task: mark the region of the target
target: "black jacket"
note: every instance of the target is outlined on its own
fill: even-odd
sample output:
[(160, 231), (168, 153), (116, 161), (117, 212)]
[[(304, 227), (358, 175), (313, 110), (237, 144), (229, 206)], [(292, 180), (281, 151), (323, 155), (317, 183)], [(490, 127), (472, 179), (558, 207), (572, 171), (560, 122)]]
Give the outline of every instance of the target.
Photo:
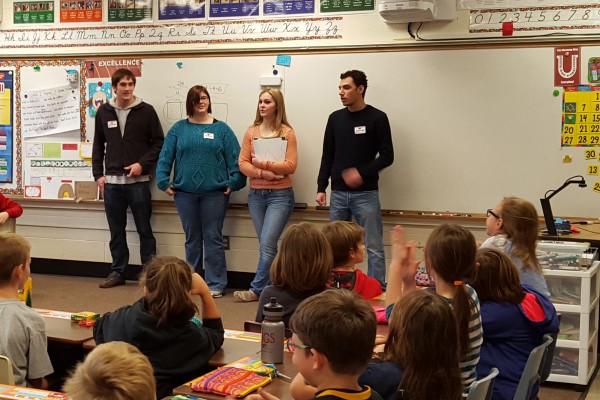
[(141, 163), (143, 170), (142, 175), (149, 175), (157, 161), (164, 139), (164, 134), (157, 113), (151, 105), (143, 102), (132, 107), (127, 117), (124, 134), (122, 137), (115, 108), (107, 102), (98, 109), (95, 119), (95, 130), (92, 157), (92, 171), (95, 180), (105, 175), (126, 175), (130, 173), (123, 168), (135, 163)]

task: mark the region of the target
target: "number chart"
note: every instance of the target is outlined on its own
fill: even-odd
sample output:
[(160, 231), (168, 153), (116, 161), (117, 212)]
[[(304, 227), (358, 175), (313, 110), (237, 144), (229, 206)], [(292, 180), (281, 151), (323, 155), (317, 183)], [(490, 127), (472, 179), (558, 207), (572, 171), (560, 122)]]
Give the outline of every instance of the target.
[(561, 146), (566, 147), (576, 146), (583, 147), (600, 147), (600, 86), (581, 85), (581, 86), (564, 87), (562, 117), (562, 135)]

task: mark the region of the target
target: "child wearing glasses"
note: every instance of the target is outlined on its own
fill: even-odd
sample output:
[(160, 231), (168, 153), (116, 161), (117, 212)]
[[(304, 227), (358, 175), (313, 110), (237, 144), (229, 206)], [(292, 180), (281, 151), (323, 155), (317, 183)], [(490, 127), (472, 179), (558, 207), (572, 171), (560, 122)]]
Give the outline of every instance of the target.
[[(462, 398), (463, 389), (459, 365), (460, 361), (457, 324), (451, 308), (443, 298), (427, 290), (419, 290), (408, 293), (397, 302), (392, 312), (389, 335), (383, 353), (369, 363), (366, 370), (358, 377), (359, 385), (367, 385), (385, 400), (392, 400), (403, 398), (413, 400), (427, 400), (434, 399), (457, 400)], [(294, 380), (290, 389), (295, 400), (307, 400), (313, 397), (317, 389), (306, 385), (300, 373)], [(398, 396), (399, 391), (403, 396)]]
[(283, 322), (289, 328), (289, 321), (299, 304), (305, 299), (326, 289), (330, 278), (333, 261), (331, 248), (323, 234), (316, 225), (306, 222), (289, 226), (282, 237), (281, 244), (270, 271), (270, 277), (272, 284), (263, 289), (260, 296), (255, 321), (260, 322), (264, 320), (263, 309), (264, 305), (269, 302), (271, 297), (275, 297), (284, 308)]
[[(213, 354), (222, 346), (224, 339), (224, 330), (220, 314), (206, 282), (196, 273), (192, 273), (190, 265), (177, 257), (167, 256), (158, 256), (151, 259), (146, 265), (139, 283), (143, 289), (143, 297), (131, 305), (122, 307), (113, 312), (105, 313), (94, 325), (94, 338), (97, 344), (114, 341), (123, 341), (134, 345), (149, 358), (154, 370), (157, 398), (161, 399), (171, 393), (174, 388), (206, 372), (207, 363)], [(192, 299), (192, 295), (199, 295), (202, 305), (202, 322), (196, 316), (198, 308)]]
[(535, 207), (528, 201), (518, 197), (511, 196), (503, 198), (494, 209), (487, 210), (486, 231), (490, 237), (482, 244), (480, 248), (496, 248), (501, 250), (509, 256), (519, 271), (521, 283), (532, 287), (546, 296), (550, 295), (545, 278), (542, 274), (540, 265), (536, 255), (536, 249), (539, 232), (539, 219)]
[[(381, 400), (380, 396), (369, 387), (358, 384), (358, 377), (364, 371), (372, 356), (377, 324), (375, 315), (370, 305), (354, 292), (346, 290), (327, 290), (302, 301), (289, 323), (293, 334), (287, 346), (293, 351), (292, 361), (304, 383), (315, 388), (314, 399), (331, 400), (340, 399)], [(258, 394), (248, 395), (247, 400), (274, 400), (278, 399), (260, 388)]]
[(342, 288), (356, 291), (359, 294), (365, 299), (371, 299), (382, 294), (382, 289), (381, 284), (374, 278), (368, 276), (354, 266), (363, 262), (366, 250), (364, 239), (364, 229), (359, 225), (353, 222), (343, 221), (335, 221), (329, 223), (323, 227), (322, 231), (331, 246), (333, 254), (333, 262), (332, 279), (329, 285), (336, 288)]
[[(476, 242), (472, 233), (460, 225), (442, 224), (434, 229), (428, 239), (425, 248), (425, 261), (427, 272), (435, 279), (436, 287), (423, 290), (433, 290), (451, 305), (458, 325), (460, 360), (459, 364), (465, 393), (476, 379), (476, 369), (482, 343), (482, 327), (478, 295), (474, 289), (465, 282), (474, 276), (476, 265)], [(398, 224), (390, 233), (392, 256), (389, 271), (386, 298), (386, 314), (389, 320), (395, 303), (405, 295), (416, 290), (415, 277), (419, 263), (416, 259), (416, 245), (414, 241), (408, 242), (403, 228)], [(394, 324), (393, 317), (391, 323)]]

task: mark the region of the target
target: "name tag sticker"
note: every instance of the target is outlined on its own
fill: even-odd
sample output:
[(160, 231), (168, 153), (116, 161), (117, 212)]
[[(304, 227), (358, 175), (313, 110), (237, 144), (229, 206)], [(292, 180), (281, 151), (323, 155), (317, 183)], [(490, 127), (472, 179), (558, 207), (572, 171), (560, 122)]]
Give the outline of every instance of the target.
[(358, 126), (354, 128), (354, 133), (357, 134), (365, 134), (366, 132), (366, 127), (364, 126)]
[(212, 139), (210, 140), (214, 139), (214, 135), (213, 133), (205, 132), (204, 134), (204, 138), (207, 139)]
[(108, 121), (107, 126), (108, 124), (108, 128), (116, 128), (118, 125), (117, 121), (115, 120), (111, 121)]

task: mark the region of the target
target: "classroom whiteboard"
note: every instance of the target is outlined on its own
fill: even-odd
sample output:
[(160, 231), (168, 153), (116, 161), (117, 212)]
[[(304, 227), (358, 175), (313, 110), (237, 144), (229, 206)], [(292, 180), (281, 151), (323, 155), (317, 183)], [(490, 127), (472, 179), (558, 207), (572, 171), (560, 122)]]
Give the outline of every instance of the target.
[[(299, 165), (293, 178), (296, 201), (315, 206), (316, 180), (320, 162), (323, 132), (329, 113), (342, 107), (338, 95), (339, 74), (349, 69), (363, 69), (370, 80), (366, 97), (368, 103), (386, 112), (391, 122), (395, 149), (395, 163), (381, 173), (380, 188), (383, 209), (482, 213), (491, 208), (505, 195), (517, 195), (532, 201), (540, 211), (539, 200), (547, 190), (558, 188), (569, 176), (586, 174), (586, 166), (599, 160), (584, 161), (584, 148), (561, 149), (561, 96), (553, 96), (553, 47), (505, 48), (492, 49), (407, 50), (395, 52), (292, 55), (291, 68), (278, 67), (283, 83), (288, 117), (298, 136)], [(276, 55), (246, 56), (143, 58), (142, 75), (138, 80), (136, 93), (157, 110), (165, 131), (185, 114), (185, 97), (191, 85), (204, 84), (210, 88), (214, 116), (227, 122), (241, 140), (246, 129), (254, 119), (261, 75), (272, 75)], [(589, 186), (585, 190), (572, 185), (551, 200), (555, 215), (600, 217), (600, 195), (592, 191), (593, 182), (600, 177), (586, 176)], [(600, 54), (600, 47), (582, 47), (582, 61)], [(247, 188), (233, 195), (232, 202), (246, 203)], [(88, 138), (93, 138), (93, 119), (88, 115)], [(168, 198), (155, 188), (155, 199)], [(572, 156), (572, 163), (562, 162), (565, 155)], [(582, 82), (586, 82), (586, 73), (582, 71)]]

